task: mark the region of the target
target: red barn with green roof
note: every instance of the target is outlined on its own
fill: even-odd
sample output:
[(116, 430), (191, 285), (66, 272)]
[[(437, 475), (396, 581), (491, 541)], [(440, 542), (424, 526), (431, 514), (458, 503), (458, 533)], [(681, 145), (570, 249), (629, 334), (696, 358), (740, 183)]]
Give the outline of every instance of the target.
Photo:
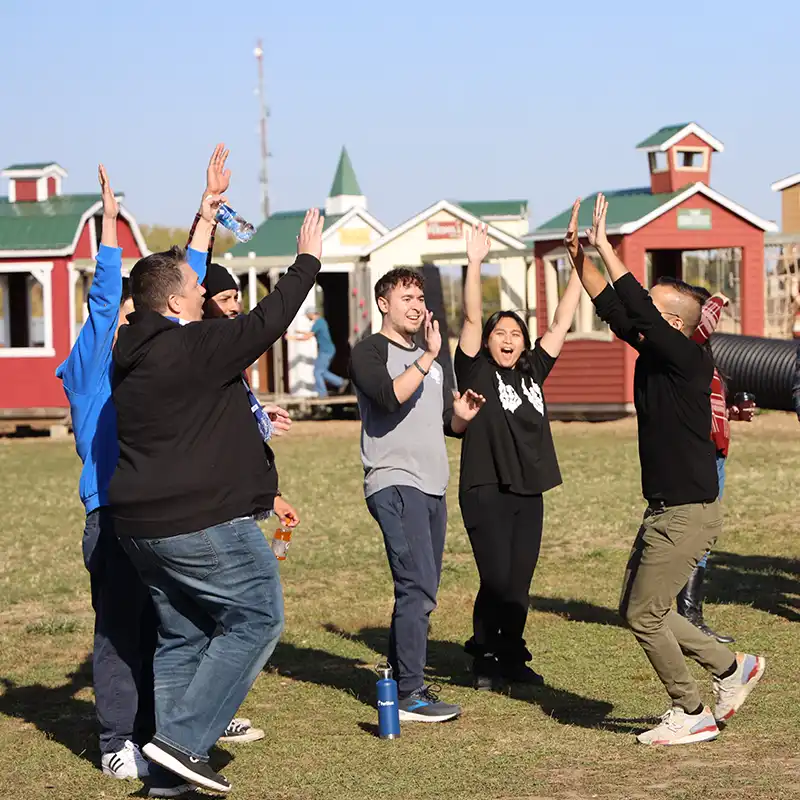
[[(13, 164), (4, 170), (1, 176), (9, 179), (8, 197), (0, 197), (0, 421), (7, 425), (38, 420), (47, 423), (65, 419), (68, 405), (59, 380), (55, 376), (55, 368), (67, 356), (86, 314), (84, 298), (90, 281), (101, 232), (102, 201), (99, 194), (62, 194), (62, 182), (68, 173), (54, 162)], [(121, 206), (117, 237), (128, 266), (148, 251), (134, 218)]]
[[(712, 154), (723, 152), (723, 144), (694, 122), (664, 127), (636, 146), (647, 155), (651, 182), (648, 187), (605, 191), (609, 204), (607, 224), (610, 240), (629, 270), (647, 287), (662, 277), (670, 276), (726, 294), (732, 302), (719, 330), (757, 336), (764, 333), (764, 233), (776, 230), (775, 224), (763, 219), (709, 187)], [(547, 385), (548, 404), (561, 415), (614, 416), (633, 411), (633, 371), (636, 353), (613, 336), (605, 324), (595, 315), (592, 303), (584, 293), (565, 346)], [(568, 208), (523, 238), (533, 245), (536, 273), (538, 334), (545, 332), (571, 272), (563, 242), (570, 213)], [(579, 222), (582, 231), (590, 226), (596, 193), (583, 197)], [(599, 257), (583, 238), (587, 254), (601, 266)]]

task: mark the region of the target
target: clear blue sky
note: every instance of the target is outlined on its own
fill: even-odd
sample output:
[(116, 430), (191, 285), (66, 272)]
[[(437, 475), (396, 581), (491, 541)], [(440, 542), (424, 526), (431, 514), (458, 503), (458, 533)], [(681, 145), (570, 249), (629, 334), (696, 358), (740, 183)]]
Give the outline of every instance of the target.
[(527, 198), (537, 224), (566, 207), (577, 194), (647, 184), (646, 158), (633, 145), (664, 124), (695, 120), (724, 142), (727, 150), (713, 159), (712, 186), (762, 216), (777, 219), (780, 205), (769, 183), (800, 170), (797, 31), (800, 24), (798, 0), (697, 0), (691, 4), (518, 0), (497, 3), (445, 0), (307, 2), (142, 0), (132, 3), (49, 0), (3, 0), (0, 7), (2, 81), (0, 85), (0, 162), (56, 160), (70, 172), (65, 191), (95, 191), (96, 163), (101, 160), (139, 222), (188, 225), (199, 201), (208, 154), (218, 140), (232, 147), (230, 203), (258, 223), (259, 213), (255, 41), (263, 36), (270, 117), (271, 195), (274, 210), (302, 208), (325, 200), (340, 149), (346, 143), (371, 210), (388, 225), (395, 225), (437, 200)]

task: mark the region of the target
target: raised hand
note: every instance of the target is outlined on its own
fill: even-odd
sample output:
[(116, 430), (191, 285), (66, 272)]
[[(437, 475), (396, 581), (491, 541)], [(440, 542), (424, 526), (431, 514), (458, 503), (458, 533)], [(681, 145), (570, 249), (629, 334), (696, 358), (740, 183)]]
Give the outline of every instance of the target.
[(426, 352), (435, 359), (439, 354), (442, 344), (442, 339), (439, 327), (439, 323), (433, 319), (433, 312), (427, 311), (425, 319), (424, 332)]
[(572, 209), (571, 215), (566, 234), (564, 239), (564, 243), (574, 263), (578, 257), (579, 251), (578, 221), (581, 199), (577, 198), (574, 202)]
[(490, 251), (491, 241), (488, 235), (488, 225), (484, 223), (480, 223), (472, 226), (471, 231), (468, 229), (466, 235), (466, 250), (469, 263), (482, 264)]
[(119, 206), (112, 189), (105, 169), (103, 165), (99, 163), (98, 172), (98, 176), (101, 189), (103, 208), (103, 217), (111, 219), (116, 219), (119, 213)]
[(315, 208), (306, 212), (304, 220), (301, 227), (300, 233), (297, 238), (298, 244), (298, 254), (308, 254), (314, 256), (321, 261), (322, 254), (322, 236), (324, 224), (324, 217), (320, 214), (319, 209)]
[(592, 226), (587, 232), (587, 236), (590, 244), (598, 248), (608, 245), (608, 241), (606, 233), (606, 221), (608, 206), (608, 202), (602, 193), (598, 193), (595, 201), (595, 205), (593, 213)]
[(453, 402), (454, 414), (466, 422), (471, 421), (477, 414), (486, 402), (485, 397), (469, 389), (462, 395), (455, 391), (453, 395)]
[(729, 298), (721, 292), (716, 292), (711, 298), (719, 298), (723, 304), (723, 308), (731, 303)]
[[(213, 224), (216, 220), (216, 214), (221, 204), (228, 202), (226, 197), (214, 194), (206, 194), (203, 198), (200, 210), (200, 214), (203, 221)], [(194, 247), (194, 239), (191, 246)]]
[(231, 173), (229, 169), (225, 169), (226, 160), (229, 154), (229, 150), (225, 148), (224, 144), (220, 143), (215, 147), (208, 165), (207, 174), (206, 194), (221, 195), (229, 189)]

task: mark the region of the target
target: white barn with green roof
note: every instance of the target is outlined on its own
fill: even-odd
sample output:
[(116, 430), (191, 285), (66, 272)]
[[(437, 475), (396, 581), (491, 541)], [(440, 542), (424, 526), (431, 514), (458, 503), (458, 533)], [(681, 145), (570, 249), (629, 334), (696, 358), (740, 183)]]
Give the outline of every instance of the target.
[[(521, 238), (528, 230), (528, 202), (523, 200), (472, 202), (440, 200), (391, 230), (367, 212), (367, 197), (363, 194), (347, 151), (343, 147), (324, 212), (323, 258), (316, 296), (309, 296), (309, 304), (317, 303), (328, 322), (337, 352), (331, 371), (344, 376), (352, 344), (380, 328), (380, 316), (374, 303), (373, 286), (383, 274), (395, 267), (452, 266), (466, 264), (465, 235), (467, 228), (480, 221), (488, 222), (492, 248), (490, 261), (499, 268), (502, 304), (532, 314), (535, 307), (529, 276), (531, 251)], [(226, 254), (224, 264), (248, 283), (250, 304), (257, 298), (259, 281), (271, 287), (294, 260), (297, 234), (306, 209), (273, 213), (258, 229), (251, 241), (239, 244)], [(257, 371), (259, 391), (311, 395), (313, 388), (312, 362), (315, 350), (313, 343), (291, 341), (275, 348), (261, 360)], [(307, 321), (301, 313), (291, 330), (307, 330)]]

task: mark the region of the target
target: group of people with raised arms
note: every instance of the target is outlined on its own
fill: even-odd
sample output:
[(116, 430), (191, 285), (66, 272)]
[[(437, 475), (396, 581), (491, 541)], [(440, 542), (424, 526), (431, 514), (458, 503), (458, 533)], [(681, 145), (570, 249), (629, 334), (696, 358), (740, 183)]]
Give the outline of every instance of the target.
[[(350, 369), (362, 416), (361, 444), (367, 506), (381, 528), (394, 583), (395, 601), (388, 658), (398, 680), (401, 721), (443, 722), (461, 714), (460, 707), (440, 700), (437, 688), (423, 682), (429, 614), (434, 610), (443, 557), (448, 473), (444, 436), (462, 438), (458, 501), (481, 580), (473, 611), (473, 634), (464, 647), (473, 658), (474, 688), (487, 691), (503, 683), (543, 684), (544, 679), (528, 664), (532, 657), (524, 638), (530, 587), (543, 535), (544, 493), (562, 483), (542, 387), (559, 356), (584, 289), (611, 330), (638, 352), (634, 381), (643, 494), (648, 504), (624, 576), (619, 610), (667, 690), (672, 705), (655, 728), (638, 735), (641, 743), (672, 745), (704, 741), (719, 736), (719, 726), (736, 712), (764, 673), (764, 657), (730, 651), (703, 622), (672, 611), (672, 604), (705, 559), (721, 531), (721, 471), (727, 451), (712, 434), (711, 380), (719, 379), (706, 340), (713, 326), (702, 329), (704, 298), (702, 290), (677, 280), (660, 282), (647, 293), (619, 259), (606, 236), (607, 200), (598, 194), (587, 239), (601, 257), (612, 283), (584, 253), (578, 229), (579, 200), (574, 203), (565, 242), (573, 270), (545, 334), (532, 343), (526, 322), (514, 311), (499, 311), (483, 323), (480, 272), (490, 248), (487, 225), (475, 225), (468, 238), (463, 323), (454, 361), (459, 393), (449, 399), (437, 357), (442, 344), (437, 324), (425, 307), (423, 278), (417, 271), (399, 268), (384, 275), (374, 289), (382, 319), (381, 330), (353, 347)], [(685, 654), (711, 672), (715, 703), (713, 710), (703, 704), (698, 685), (686, 668)]]
[[(452, 395), (437, 357), (443, 344), (438, 324), (425, 304), (423, 275), (414, 269), (390, 270), (374, 287), (382, 328), (352, 348), (350, 371), (362, 418), (361, 449), (367, 507), (382, 531), (395, 589), (388, 656), (398, 682), (401, 721), (439, 722), (458, 717), (462, 708), (439, 699), (439, 690), (425, 682), (428, 624), (436, 604), (445, 543), (449, 470), (445, 436), (462, 439), (459, 502), (480, 578), (467, 653), (472, 657), (475, 688), (488, 691), (506, 683), (542, 684), (524, 637), (530, 587), (543, 537), (544, 493), (562, 483), (542, 387), (560, 354), (583, 291), (588, 291), (600, 317), (638, 353), (634, 383), (643, 492), (648, 505), (626, 569), (619, 609), (668, 691), (672, 705), (657, 727), (638, 736), (647, 744), (682, 744), (714, 738), (764, 674), (763, 657), (730, 652), (713, 632), (670, 608), (721, 532), (719, 461), (727, 452), (712, 435), (713, 359), (705, 342), (711, 329), (701, 290), (678, 281), (659, 283), (647, 293), (619, 260), (605, 235), (606, 201), (599, 195), (587, 238), (605, 264), (611, 284), (583, 251), (578, 230), (579, 200), (574, 205), (565, 243), (574, 271), (544, 335), (532, 343), (525, 319), (508, 310), (482, 320), (481, 267), (491, 248), (487, 225), (475, 225), (468, 236), (463, 325), (453, 363), (459, 390)], [(86, 510), (84, 549), (96, 615), (94, 677), (103, 771), (114, 778), (148, 778), (150, 796), (176, 797), (194, 786), (225, 794), (232, 785), (208, 765), (208, 751), (216, 741), (254, 741), (265, 734), (235, 713), (278, 641), (283, 625), (283, 601), (277, 562), (256, 521), (275, 513), (289, 526), (300, 519), (281, 494), (270, 439), (290, 428), (288, 413), (275, 406), (262, 407), (247, 383), (246, 368), (283, 336), (314, 285), (321, 263), (323, 218), (309, 210), (299, 232), (297, 261), (249, 314), (242, 314), (235, 279), (211, 258), (216, 212), (231, 179), (221, 144), (209, 162), (206, 188), (186, 251), (176, 248), (139, 259), (124, 292), (116, 230), (118, 206), (102, 165), (103, 223), (95, 276), (88, 299), (89, 318), (67, 360), (57, 369), (70, 403), (78, 453), (84, 463), (79, 491)], [(716, 706), (705, 707), (683, 657), (687, 654), (712, 673)]]

